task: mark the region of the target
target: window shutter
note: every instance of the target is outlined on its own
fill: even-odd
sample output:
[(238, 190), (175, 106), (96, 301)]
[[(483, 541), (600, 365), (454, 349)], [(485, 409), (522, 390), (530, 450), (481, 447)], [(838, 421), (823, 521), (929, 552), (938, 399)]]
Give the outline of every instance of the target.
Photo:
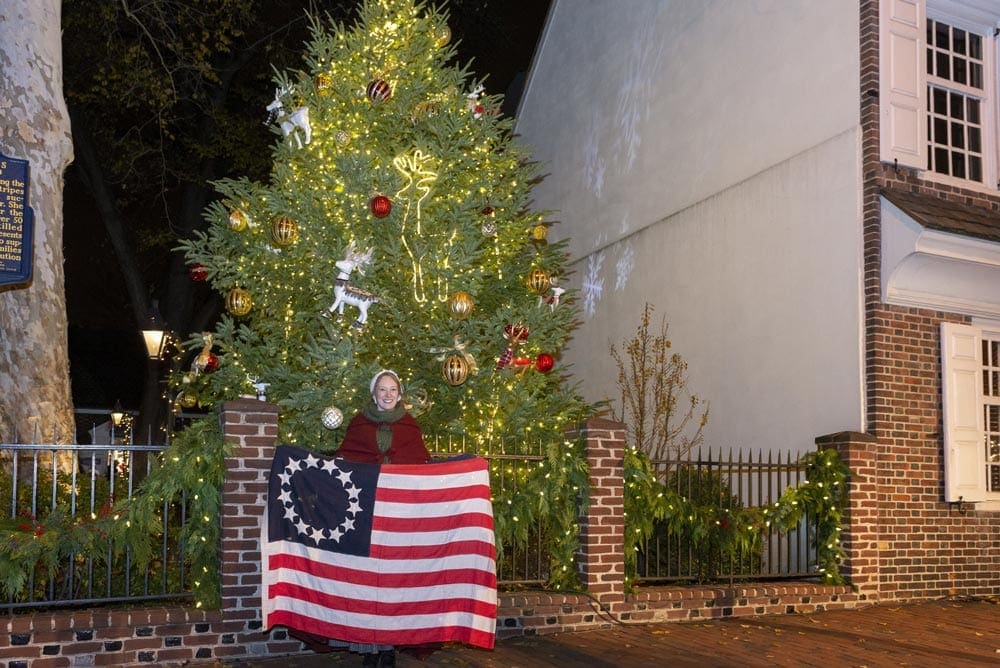
[(986, 491), (986, 464), (983, 449), (984, 438), (982, 392), (981, 331), (976, 327), (951, 323), (941, 323), (942, 369), (942, 402), (943, 406), (945, 501), (954, 503), (960, 499), (968, 502), (984, 500)]
[(925, 122), (926, 92), (924, 77), (926, 66), (925, 44), (922, 36), (925, 30), (926, 0), (880, 0), (880, 48), (879, 61), (880, 83), (880, 153), (882, 161), (919, 169), (926, 169), (927, 135)]

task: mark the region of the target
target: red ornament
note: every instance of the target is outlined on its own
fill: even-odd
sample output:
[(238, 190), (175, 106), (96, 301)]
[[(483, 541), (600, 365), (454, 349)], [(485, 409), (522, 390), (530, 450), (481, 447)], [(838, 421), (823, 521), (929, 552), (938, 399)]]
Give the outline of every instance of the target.
[(542, 373), (548, 373), (554, 367), (554, 359), (550, 354), (542, 353), (536, 357), (535, 364), (536, 370)]
[(369, 99), (375, 103), (380, 103), (388, 100), (391, 96), (391, 88), (388, 83), (380, 79), (375, 79), (370, 82), (366, 89), (366, 93)]
[(219, 360), (218, 356), (214, 353), (210, 352), (207, 359), (204, 370), (207, 373), (211, 373), (217, 370), (219, 366)]
[(196, 282), (204, 282), (207, 278), (207, 270), (199, 262), (188, 266), (188, 271), (190, 279)]
[(390, 214), (392, 206), (391, 200), (386, 195), (377, 195), (370, 200), (370, 208), (373, 215), (378, 218), (384, 218)]

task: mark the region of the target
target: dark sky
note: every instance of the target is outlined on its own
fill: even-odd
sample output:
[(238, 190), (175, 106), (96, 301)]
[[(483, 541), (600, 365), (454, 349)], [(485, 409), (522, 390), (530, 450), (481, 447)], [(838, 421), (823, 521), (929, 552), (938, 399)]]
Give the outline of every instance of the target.
[[(69, 349), (74, 401), (77, 407), (108, 407), (120, 399), (126, 408), (136, 407), (146, 369), (141, 337), (134, 327), (123, 281), (101, 221), (93, 212), (93, 202), (83, 192), (72, 166), (67, 174), (64, 207), (65, 219), (73, 222), (65, 228), (65, 261), (67, 309), (69, 321)], [(522, 86), (547, 15), (551, 0), (453, 0), (445, 5), (454, 41), (458, 43), (460, 65), (472, 61), (472, 71), (477, 80), (485, 76), (487, 92), (506, 94), (503, 112), (509, 115), (515, 113)]]

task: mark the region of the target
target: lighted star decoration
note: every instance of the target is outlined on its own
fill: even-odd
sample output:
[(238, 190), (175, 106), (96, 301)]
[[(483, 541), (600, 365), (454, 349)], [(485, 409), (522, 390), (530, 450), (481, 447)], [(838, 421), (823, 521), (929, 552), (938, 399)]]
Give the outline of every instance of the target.
[[(337, 542), (350, 531), (355, 528), (355, 517), (363, 510), (359, 501), (360, 487), (353, 483), (350, 472), (340, 469), (332, 458), (323, 460), (310, 453), (305, 459), (290, 457), (288, 463), (279, 477), (281, 481), (281, 492), (278, 497), (284, 509), (284, 518), (294, 526), (299, 535), (318, 543), (323, 540), (330, 540)], [(296, 474), (312, 468), (321, 470), (337, 479), (341, 489), (349, 496), (344, 521), (334, 529), (314, 526), (301, 517), (297, 510), (297, 500), (292, 494), (292, 480)]]
[(606, 254), (602, 251), (588, 257), (588, 263), (587, 272), (582, 284), (583, 302), (584, 310), (588, 317), (593, 317), (596, 311), (596, 306), (601, 297), (604, 287), (605, 280), (601, 273), (602, 268)]

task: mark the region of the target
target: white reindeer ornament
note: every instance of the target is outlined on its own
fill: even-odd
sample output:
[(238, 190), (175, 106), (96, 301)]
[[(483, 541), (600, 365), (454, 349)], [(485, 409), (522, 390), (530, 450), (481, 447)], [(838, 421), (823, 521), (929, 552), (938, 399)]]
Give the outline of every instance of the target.
[(309, 119), (308, 107), (302, 106), (294, 110), (291, 114), (287, 114), (281, 101), (281, 96), (289, 93), (287, 89), (280, 88), (276, 89), (274, 101), (267, 105), (268, 118), (264, 125), (269, 125), (277, 119), (284, 137), (292, 135), (297, 143), (298, 148), (303, 148), (303, 142), (299, 131), (305, 135), (305, 145), (311, 142), (311, 127)]
[(363, 276), (365, 272), (365, 267), (371, 264), (373, 247), (363, 253), (356, 251), (353, 240), (348, 247), (343, 260), (337, 261), (335, 265), (339, 271), (334, 287), (335, 301), (327, 310), (322, 313), (323, 317), (330, 318), (336, 310), (338, 314), (338, 320), (342, 320), (344, 305), (349, 304), (356, 307), (359, 311), (358, 317), (351, 325), (357, 329), (363, 329), (367, 319), (367, 312), (370, 305), (380, 301), (376, 295), (361, 289), (352, 286), (348, 283), (351, 273), (356, 270)]

